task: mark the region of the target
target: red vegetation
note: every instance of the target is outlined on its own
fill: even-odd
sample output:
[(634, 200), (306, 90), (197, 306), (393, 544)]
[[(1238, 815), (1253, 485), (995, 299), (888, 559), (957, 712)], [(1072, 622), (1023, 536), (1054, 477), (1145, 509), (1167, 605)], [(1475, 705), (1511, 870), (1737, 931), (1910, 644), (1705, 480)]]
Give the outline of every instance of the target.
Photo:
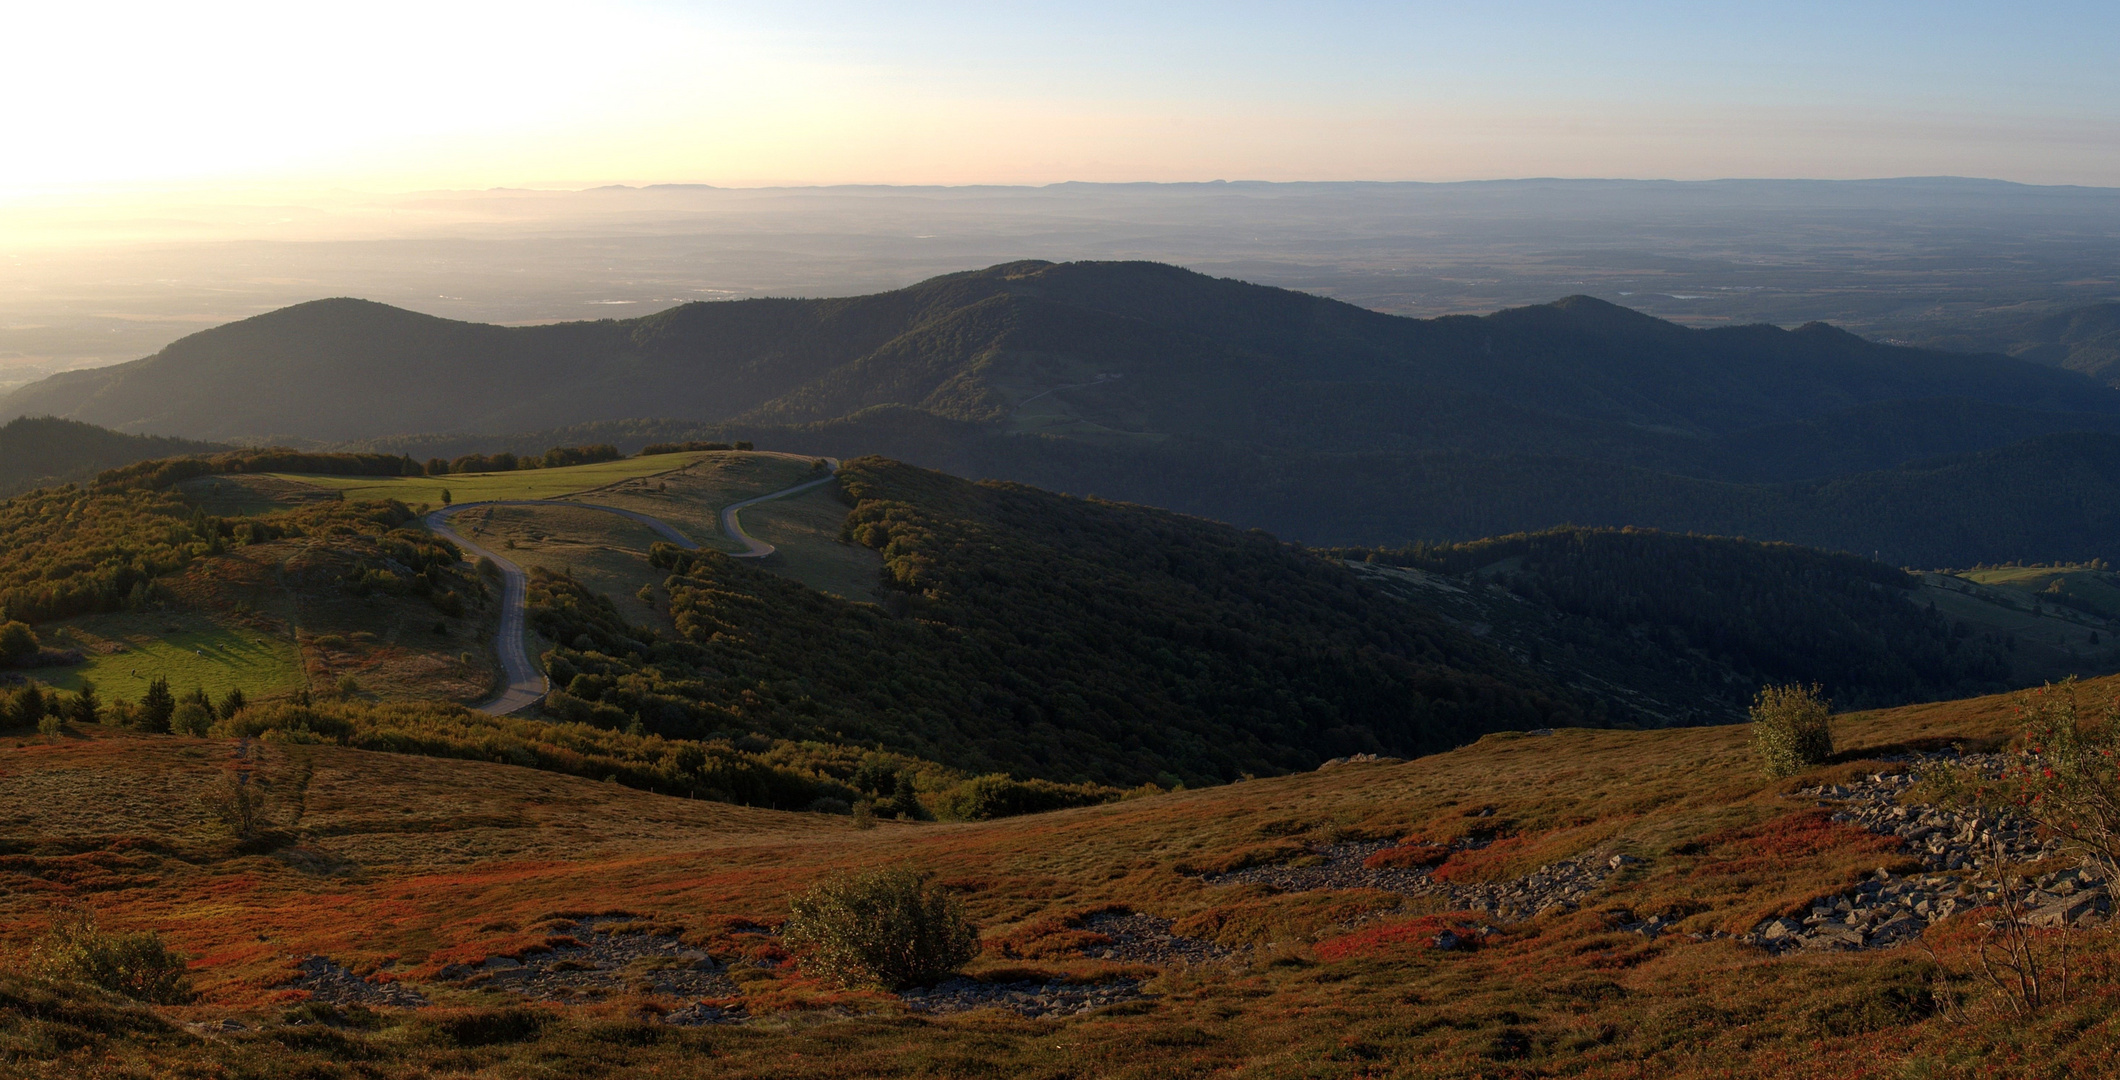
[[(1319, 958), (1326, 961), (1369, 958), (1401, 954), (1413, 950), (1442, 948), (1438, 938), (1450, 942), (1451, 949), (1466, 950), (1476, 948), (1479, 941), (1475, 925), (1464, 915), (1438, 914), (1380, 924), (1318, 942), (1313, 950)], [(1451, 938), (1441, 938), (1446, 932)]]
[(1896, 853), (1903, 848), (1900, 840), (1859, 827), (1833, 822), (1828, 810), (1811, 808), (1752, 825), (1720, 831), (1699, 842), (1709, 856), (1694, 868), (1696, 874), (1746, 874), (1786, 870), (1793, 864), (1830, 853), (1842, 857), (1860, 857)]
[(1531, 843), (1526, 837), (1512, 837), (1496, 841), (1482, 848), (1454, 852), (1430, 875), (1437, 881), (1467, 883), (1489, 881), (1512, 876), (1515, 871), (1513, 862), (1522, 856)]
[(1369, 869), (1419, 869), (1441, 864), (1450, 858), (1452, 850), (1446, 846), (1414, 841), (1376, 852), (1365, 859), (1363, 865)]

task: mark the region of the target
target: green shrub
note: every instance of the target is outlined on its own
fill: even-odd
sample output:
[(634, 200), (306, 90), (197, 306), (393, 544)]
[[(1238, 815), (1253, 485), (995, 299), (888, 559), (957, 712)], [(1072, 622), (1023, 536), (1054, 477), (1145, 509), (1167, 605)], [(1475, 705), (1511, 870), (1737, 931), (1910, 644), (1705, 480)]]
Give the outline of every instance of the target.
[(1830, 703), (1823, 698), (1820, 686), (1787, 685), (1762, 687), (1749, 711), (1753, 729), (1753, 747), (1769, 777), (1786, 777), (1826, 761), (1833, 753), (1830, 725)]
[(193, 994), (184, 956), (170, 950), (155, 932), (117, 934), (100, 931), (92, 917), (84, 914), (61, 920), (33, 947), (31, 961), (38, 974), (51, 978), (86, 983), (134, 999), (159, 1004), (179, 1004), (191, 1001)]
[(929, 884), (925, 875), (903, 869), (890, 869), (823, 884), (793, 899), (784, 939), (802, 955), (804, 968), (847, 985), (878, 984), (890, 989), (934, 983), (953, 974), (979, 953), (978, 937), (957, 897)]
[(39, 651), (41, 643), (27, 624), (19, 621), (8, 621), (0, 624), (0, 663), (10, 663), (22, 660)]
[(1092, 784), (1067, 785), (1041, 779), (1017, 780), (1002, 774), (993, 774), (965, 780), (940, 793), (936, 803), (939, 816), (957, 820), (985, 820), (1114, 801), (1121, 794), (1120, 789)]
[(170, 725), (172, 732), (183, 735), (206, 736), (216, 721), (211, 708), (192, 701), (187, 701), (175, 707), (171, 716)]

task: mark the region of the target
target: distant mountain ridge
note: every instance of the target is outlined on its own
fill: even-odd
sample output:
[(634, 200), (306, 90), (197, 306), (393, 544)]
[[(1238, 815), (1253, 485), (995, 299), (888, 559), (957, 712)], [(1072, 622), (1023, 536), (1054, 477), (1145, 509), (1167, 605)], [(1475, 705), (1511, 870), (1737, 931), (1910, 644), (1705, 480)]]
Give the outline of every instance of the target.
[[(2033, 360), (1881, 345), (1823, 324), (1689, 329), (1584, 295), (1488, 315), (1412, 319), (1153, 263), (1014, 262), (869, 296), (693, 303), (634, 319), (509, 328), (450, 321), (360, 300), (320, 300), (195, 334), (140, 362), (56, 376), (0, 399), (0, 408), (222, 438), (277, 435), (424, 457), (608, 440), (630, 449), (671, 438), (745, 439), (790, 451), (848, 457), (873, 452), (945, 471), (1161, 505), (1322, 545), (1450, 541), (1569, 523), (1691, 529), (1844, 548), (1922, 565), (2115, 556), (2100, 506), (2108, 446), (2078, 436), (2120, 439), (2120, 390)], [(1996, 491), (2017, 517), (2005, 522), (1962, 492)], [(1958, 466), (1908, 470), (1913, 463), (1971, 454)]]
[(1216, 278), (1153, 263), (1023, 263), (946, 276), (893, 292), (840, 299), (694, 303), (635, 319), (514, 328), (462, 323), (352, 299), (319, 300), (194, 334), (139, 362), (58, 375), (0, 398), (0, 412), (44, 412), (127, 430), (148, 428), (213, 439), (278, 435), (334, 440), (436, 432), (522, 431), (644, 416), (780, 424), (822, 421), (878, 405), (903, 404), (966, 422), (1033, 429), (1019, 410), (1036, 398), (1044, 425), (1083, 428), (1078, 434), (1258, 439), (1322, 449), (1321, 436), (1375, 449), (1436, 446), (1427, 429), (1443, 422), (1454, 442), (1513, 442), (1525, 428), (1561, 426), (1566, 440), (1641, 451), (1662, 436), (1702, 436), (1799, 421), (1887, 399), (1956, 398), (2048, 411), (2120, 414), (2120, 395), (2034, 363), (1880, 346), (1818, 323), (1790, 331), (1764, 325), (1693, 331), (1585, 296), (1482, 316), (1408, 320), (1301, 293)]

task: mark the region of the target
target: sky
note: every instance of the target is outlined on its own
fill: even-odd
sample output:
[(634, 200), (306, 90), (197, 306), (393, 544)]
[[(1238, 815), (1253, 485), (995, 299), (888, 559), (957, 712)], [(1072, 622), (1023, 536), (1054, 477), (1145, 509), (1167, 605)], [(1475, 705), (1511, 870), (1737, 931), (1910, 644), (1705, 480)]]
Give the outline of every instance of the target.
[(76, 2), (12, 6), (0, 92), (11, 105), (0, 157), (0, 195), (290, 185), (382, 190), (682, 182), (740, 186), (849, 183), (944, 184), (1212, 180), (1453, 180), (1537, 176), (1672, 178), (1969, 175), (2027, 182), (2120, 185), (2120, 3), (1578, 3), (1332, 3), (779, 3), (366, 0), (361, 4)]

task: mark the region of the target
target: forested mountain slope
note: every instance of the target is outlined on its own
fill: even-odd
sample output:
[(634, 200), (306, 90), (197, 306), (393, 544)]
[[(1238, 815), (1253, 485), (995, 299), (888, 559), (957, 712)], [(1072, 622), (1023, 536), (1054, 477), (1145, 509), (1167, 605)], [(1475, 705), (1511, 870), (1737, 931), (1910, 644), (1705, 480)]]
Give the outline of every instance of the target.
[(1999, 326), (1974, 328), (1951, 334), (1938, 335), (1928, 342), (1938, 347), (1999, 353), (2081, 373), (2110, 385), (2120, 386), (2120, 302), (2108, 302), (2065, 310)]
[(1501, 446), (1565, 420), (1538, 443), (1555, 451), (1654, 454), (1669, 436), (1707, 436), (1820, 416), (1878, 400), (1952, 398), (2046, 410), (2120, 413), (2120, 393), (2030, 362), (1878, 346), (1819, 323), (1790, 332), (1764, 325), (1693, 331), (1584, 296), (1484, 316), (1419, 320), (1379, 314), (1320, 297), (1202, 275), (1156, 263), (1026, 263), (940, 277), (896, 292), (841, 299), (692, 303), (639, 319), (526, 327), (471, 325), (350, 299), (316, 301), (195, 334), (140, 362), (61, 375), (14, 392), (0, 406), (210, 437), (277, 434), (336, 440), (420, 432), (528, 430), (603, 419), (655, 416), (784, 424), (824, 420), (895, 403), (978, 424), (1114, 437), (1156, 435), (1252, 440), (1321, 449)]
[(48, 417), (20, 416), (0, 427), (0, 495), (8, 495), (44, 486), (85, 480), (104, 470), (142, 460), (221, 449), (218, 445), (181, 439), (124, 434), (85, 423)]

